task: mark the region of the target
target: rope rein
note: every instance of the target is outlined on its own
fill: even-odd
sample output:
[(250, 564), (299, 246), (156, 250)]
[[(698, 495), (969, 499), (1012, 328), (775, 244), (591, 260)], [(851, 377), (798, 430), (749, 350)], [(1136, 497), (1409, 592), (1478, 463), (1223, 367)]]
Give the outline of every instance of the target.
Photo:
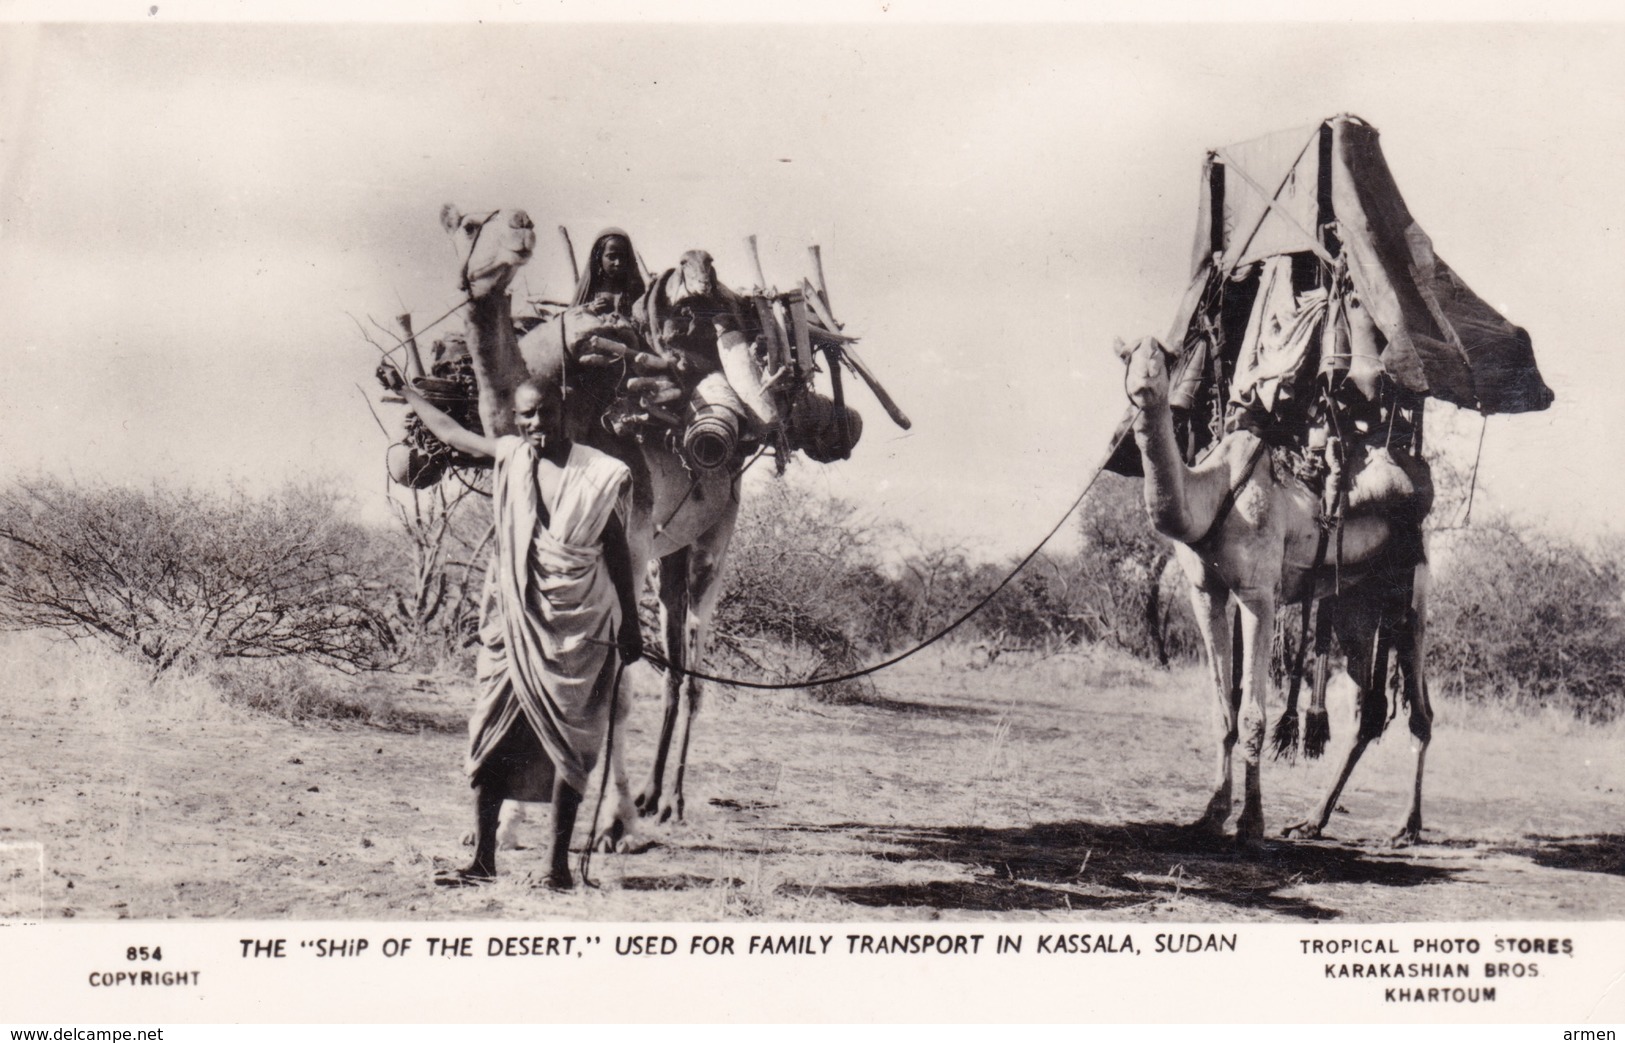
[[(1082, 490), (1053, 527), (1000, 581), (992, 590), (951, 622), (908, 650), (863, 668), (831, 676), (816, 677), (793, 682), (772, 683), (712, 675), (695, 670), (677, 667), (664, 657), (651, 651), (645, 651), (644, 658), (667, 672), (711, 682), (755, 690), (791, 690), (825, 686), (858, 679), (894, 666), (942, 640), (977, 614), (1011, 583), (1015, 578), (1042, 550), (1083, 502), (1123, 440), (1131, 432), (1132, 424), (1124, 424)], [(590, 638), (602, 646), (613, 643)]]

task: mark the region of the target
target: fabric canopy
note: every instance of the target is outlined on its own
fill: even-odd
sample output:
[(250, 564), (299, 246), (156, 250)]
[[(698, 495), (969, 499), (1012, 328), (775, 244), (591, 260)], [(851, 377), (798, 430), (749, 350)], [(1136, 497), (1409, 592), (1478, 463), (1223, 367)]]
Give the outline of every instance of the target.
[(1555, 398), (1538, 371), (1529, 336), (1480, 299), (1434, 251), (1431, 240), (1410, 215), (1381, 152), (1376, 130), (1354, 116), (1338, 116), (1311, 127), (1278, 133), (1211, 152), (1204, 166), (1191, 286), (1177, 316), (1169, 343), (1181, 346), (1206, 299), (1209, 282), (1263, 258), (1295, 253), (1314, 254), (1329, 264), (1340, 250), (1354, 287), (1386, 339), (1381, 362), (1399, 387), (1487, 414), (1545, 410)]

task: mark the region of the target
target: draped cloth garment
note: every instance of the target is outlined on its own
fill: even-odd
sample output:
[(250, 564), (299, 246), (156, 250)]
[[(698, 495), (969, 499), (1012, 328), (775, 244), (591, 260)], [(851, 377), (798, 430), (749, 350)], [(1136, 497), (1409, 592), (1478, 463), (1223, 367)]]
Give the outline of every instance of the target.
[[(580, 275), (570, 303), (574, 306), (590, 304), (599, 292), (614, 292), (616, 299), (616, 312), (629, 316), (633, 304), (645, 294), (644, 277), (638, 272), (639, 260), (628, 234), (621, 229), (612, 227), (601, 232), (595, 239), (589, 251), (587, 263)], [(602, 268), (602, 257), (609, 240), (621, 238), (627, 245), (625, 284), (617, 291), (612, 291), (605, 283), (607, 277)]]
[(572, 447), (559, 480), (555, 503), (545, 505), (548, 522), (543, 526), (536, 451), (521, 438), (509, 436), (497, 440), (493, 497), (496, 518), (497, 556), (488, 578), (477, 670), (481, 696), (470, 724), (471, 746), (467, 769), (472, 777), (512, 727), (531, 727), (551, 764), (536, 766), (518, 786), (517, 799), (548, 800), (554, 770), (575, 789), (583, 792), (606, 736), (617, 659), (613, 644), (621, 619), (619, 598), (603, 555), (601, 535), (612, 514), (625, 514), (631, 472), (617, 459), (579, 443)]
[(1325, 289), (1315, 289), (1296, 295), (1292, 286), (1290, 257), (1283, 256), (1266, 259), (1260, 276), (1261, 284), (1236, 362), (1231, 401), (1242, 406), (1274, 412), (1281, 397), (1289, 394), (1313, 347), (1318, 347), (1329, 299)]

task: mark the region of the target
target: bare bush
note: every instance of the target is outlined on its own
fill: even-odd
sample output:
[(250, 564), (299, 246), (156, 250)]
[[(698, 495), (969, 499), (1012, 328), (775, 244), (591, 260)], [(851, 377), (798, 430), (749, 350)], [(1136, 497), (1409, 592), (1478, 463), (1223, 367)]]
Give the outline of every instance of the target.
[(0, 628), (48, 630), (73, 639), (92, 638), (146, 661), (156, 674), (176, 665), (225, 658), (296, 658), (349, 670), (383, 665), (393, 654), (395, 635), (378, 603), (382, 595), (377, 544), (364, 528), (343, 519), (331, 489), (295, 484), (263, 498), (157, 486), (149, 489), (70, 484), (55, 478), (20, 479), (0, 493)]
[(393, 488), (388, 502), (399, 534), (400, 564), (392, 575), (394, 612), (407, 658), (423, 664), (457, 657), (477, 640), (479, 604), (484, 569), (494, 549), (492, 510), (488, 496), (489, 472), (476, 472), (470, 477), (445, 481), (423, 490)]

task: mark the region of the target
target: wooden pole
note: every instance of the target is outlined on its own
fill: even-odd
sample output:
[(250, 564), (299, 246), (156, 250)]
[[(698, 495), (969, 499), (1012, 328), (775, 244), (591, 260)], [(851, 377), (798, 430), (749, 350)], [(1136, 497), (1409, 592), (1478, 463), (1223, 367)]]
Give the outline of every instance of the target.
[(746, 238), (747, 247), (757, 280), (758, 289), (764, 294), (768, 292), (768, 288), (759, 255), (756, 235), (752, 234)]
[[(803, 373), (811, 373), (813, 363), (806, 299), (803, 297), (799, 299), (792, 298), (788, 304), (794, 342), (795, 355)], [(836, 374), (832, 369), (832, 377)]]
[(841, 369), (842, 348), (829, 344), (825, 349), (831, 383), (833, 406), (840, 434), (839, 459), (849, 459), (853, 447), (851, 433), (847, 418)]
[(845, 340), (853, 340), (856, 338), (848, 338), (838, 332), (842, 327), (834, 318), (825, 300), (819, 293), (815, 293), (810, 285), (804, 279), (803, 284), (803, 293), (814, 312), (824, 325), (825, 329), (838, 338)]
[(411, 316), (409, 312), (397, 316), (396, 320), (403, 332), (403, 342), (406, 353), (406, 379), (413, 380), (422, 377), (426, 372), (422, 362), (412, 327)]
[(896, 404), (852, 348), (848, 345), (841, 353), (842, 359), (868, 386), (893, 421), (901, 428), (906, 430), (911, 428), (911, 421)]
[(558, 230), (566, 249), (572, 273), (572, 283), (579, 283), (580, 277), (579, 267), (571, 238), (565, 226), (559, 225)]
[(816, 280), (818, 294), (822, 299), (825, 309), (830, 309), (829, 297), (821, 255), (820, 245), (814, 244), (808, 247), (808, 251), (813, 264)]

